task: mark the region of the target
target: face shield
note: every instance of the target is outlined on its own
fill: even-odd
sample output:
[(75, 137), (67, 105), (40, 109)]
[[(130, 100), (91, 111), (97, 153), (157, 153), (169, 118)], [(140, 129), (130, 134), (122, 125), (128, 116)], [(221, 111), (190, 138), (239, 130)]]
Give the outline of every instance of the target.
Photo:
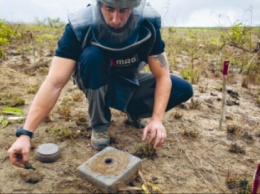
[(138, 39), (140, 25), (140, 21), (142, 21), (142, 17), (143, 11), (145, 4), (145, 0), (142, 0), (139, 6), (132, 9), (132, 12), (129, 17), (127, 22), (126, 23), (123, 27), (119, 29), (115, 29), (106, 24), (106, 23), (102, 14), (101, 9), (101, 4), (97, 3), (97, 4), (93, 6), (92, 13), (93, 22), (92, 25), (92, 31), (94, 40), (96, 44), (99, 44), (103, 46), (111, 48), (118, 49), (128, 46), (135, 43)]

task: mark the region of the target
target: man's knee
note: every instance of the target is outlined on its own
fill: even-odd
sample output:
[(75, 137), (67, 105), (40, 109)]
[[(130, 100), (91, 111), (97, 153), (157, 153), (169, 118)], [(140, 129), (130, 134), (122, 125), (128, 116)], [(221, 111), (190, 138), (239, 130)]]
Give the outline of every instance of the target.
[(109, 64), (106, 60), (106, 58), (104, 52), (99, 48), (95, 46), (89, 46), (84, 49), (80, 55), (76, 70), (74, 75), (76, 83), (82, 86), (79, 88), (83, 89), (81, 88), (88, 89), (86, 88), (95, 89), (107, 84), (108, 74), (109, 68)]
[(186, 80), (178, 76), (172, 75), (171, 76), (172, 85), (171, 96), (177, 96), (181, 98), (182, 98), (183, 101), (185, 101), (192, 97), (193, 95), (193, 89), (191, 84)]
[(174, 107), (190, 99), (193, 95), (193, 89), (191, 84), (187, 81), (180, 77), (173, 75), (171, 75), (172, 84), (172, 88), (169, 101), (167, 108), (167, 110), (169, 110)]
[(183, 97), (184, 101), (186, 101), (190, 99), (193, 95), (193, 89), (191, 84), (187, 81), (186, 81), (184, 85), (183, 83)]

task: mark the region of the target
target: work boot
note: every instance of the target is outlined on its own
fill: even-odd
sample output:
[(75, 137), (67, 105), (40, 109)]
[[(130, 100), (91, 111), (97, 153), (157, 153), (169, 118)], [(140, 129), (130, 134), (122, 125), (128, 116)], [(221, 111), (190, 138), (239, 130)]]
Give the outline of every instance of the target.
[(126, 113), (127, 117), (127, 120), (125, 122), (126, 125), (129, 125), (135, 128), (140, 129), (144, 128), (145, 126), (145, 124), (141, 121), (142, 120), (138, 118), (133, 116), (130, 116), (130, 114)]
[(91, 142), (91, 144), (94, 149), (99, 151), (107, 147), (108, 145), (109, 147), (110, 142), (110, 138), (109, 131), (107, 130), (98, 132), (92, 129)]

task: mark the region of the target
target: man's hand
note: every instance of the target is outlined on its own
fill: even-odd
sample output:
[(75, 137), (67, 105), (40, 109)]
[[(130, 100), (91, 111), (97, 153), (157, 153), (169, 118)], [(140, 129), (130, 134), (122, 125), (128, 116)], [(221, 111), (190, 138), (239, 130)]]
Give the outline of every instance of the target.
[(10, 159), (11, 163), (16, 166), (23, 168), (25, 167), (25, 164), (27, 164), (29, 160), (29, 154), (31, 146), (30, 139), (30, 137), (23, 135), (21, 135), (13, 144), (9, 149), (8, 152)]
[(165, 141), (167, 137), (167, 133), (164, 126), (163, 125), (161, 121), (151, 120), (149, 124), (144, 128), (143, 136), (142, 140), (145, 141), (149, 133), (150, 134), (149, 143), (150, 144), (152, 144), (154, 141), (154, 148), (157, 148), (162, 146)]

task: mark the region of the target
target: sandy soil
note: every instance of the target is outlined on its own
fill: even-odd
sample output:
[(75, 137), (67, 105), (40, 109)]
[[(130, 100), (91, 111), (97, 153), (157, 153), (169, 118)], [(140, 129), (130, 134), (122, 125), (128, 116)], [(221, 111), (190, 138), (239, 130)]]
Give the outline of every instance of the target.
[[(222, 93), (219, 89), (222, 85), (222, 78), (209, 75), (199, 81), (205, 85), (194, 85), (194, 98), (166, 113), (164, 123), (168, 132), (168, 138), (163, 148), (156, 150), (152, 158), (142, 158), (142, 170), (144, 179), (156, 185), (165, 193), (235, 193), (241, 191), (250, 191), (254, 171), (257, 165), (260, 153), (260, 109), (256, 102), (256, 96), (260, 86), (249, 84), (248, 88), (241, 87), (242, 77), (238, 75), (236, 69), (231, 68), (228, 83), (228, 88), (231, 92), (227, 95), (229, 104), (226, 110), (226, 119), (220, 131), (219, 127)], [(15, 140), (15, 129), (23, 123), (12, 122), (5, 128), (0, 129), (0, 184), (0, 193), (101, 193), (98, 189), (87, 181), (78, 176), (76, 168), (96, 154), (88, 146), (91, 132), (88, 128), (87, 102), (82, 93), (70, 81), (64, 90), (49, 118), (39, 126), (32, 141), (33, 147), (30, 157), (30, 161), (36, 170), (20, 169), (11, 165), (6, 151)], [(19, 107), (27, 113), (34, 94), (28, 93), (28, 87), (40, 85), (46, 74), (46, 70), (29, 70), (25, 73), (25, 69), (32, 66), (30, 61), (26, 64), (23, 56), (19, 55), (15, 56), (10, 55), (6, 61), (0, 63), (0, 94), (17, 94), (25, 100), (25, 105)], [(124, 124), (125, 114), (112, 109), (113, 119), (110, 131), (113, 141), (111, 146), (127, 153), (135, 155), (144, 144), (141, 140), (142, 130), (135, 129)], [(61, 158), (53, 163), (42, 163), (36, 160), (34, 156), (36, 147), (44, 143), (55, 143), (61, 147)], [(139, 187), (143, 183), (142, 179), (138, 178), (129, 185)], [(50, 63), (51, 57), (45, 57), (48, 66)], [(125, 191), (119, 193), (138, 193), (133, 191)], [(5, 107), (1, 104), (0, 108)]]

